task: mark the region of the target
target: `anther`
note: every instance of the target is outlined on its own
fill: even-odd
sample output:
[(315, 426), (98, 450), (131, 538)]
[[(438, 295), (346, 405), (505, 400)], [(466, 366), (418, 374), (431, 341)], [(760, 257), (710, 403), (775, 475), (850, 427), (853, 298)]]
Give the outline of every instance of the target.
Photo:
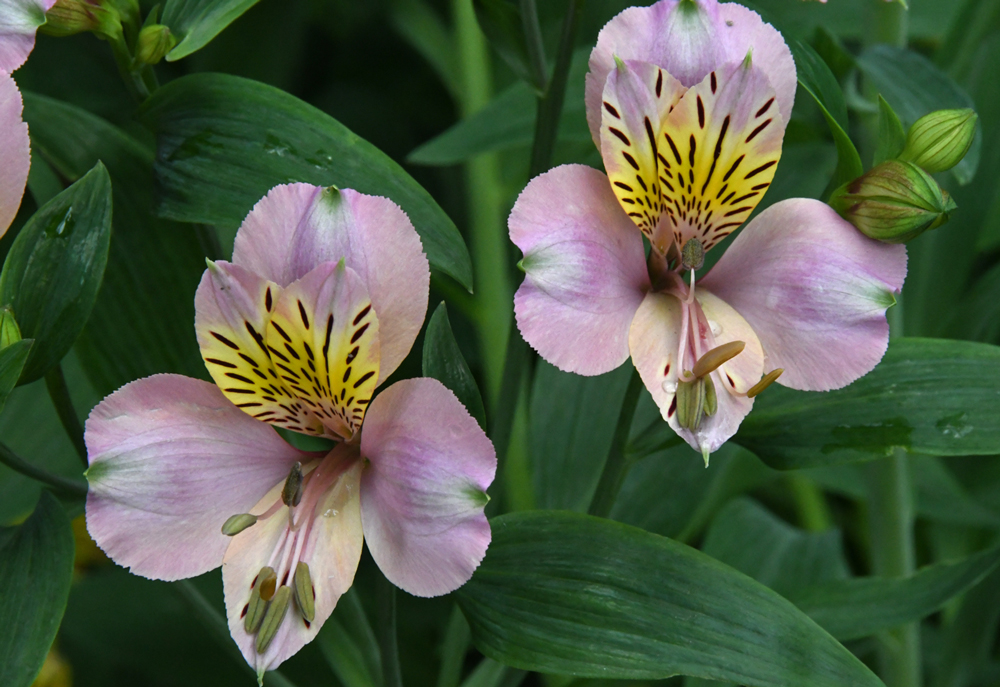
[(274, 638), (284, 620), (290, 602), (292, 591), (286, 586), (282, 586), (274, 596), (273, 600), (269, 605), (258, 632), (256, 642), (256, 651), (260, 654), (264, 654)]
[(677, 420), (682, 427), (691, 431), (697, 431), (704, 416), (705, 398), (705, 387), (704, 380), (700, 378), (690, 382), (678, 381), (676, 393), (677, 407)]
[(315, 617), (315, 595), (311, 576), (308, 565), (304, 562), (299, 562), (296, 567), (293, 581), (296, 604), (301, 614), (305, 620), (312, 622)]
[(684, 267), (689, 270), (695, 270), (699, 269), (703, 266), (705, 253), (703, 245), (699, 239), (695, 238), (690, 238), (684, 245), (682, 249), (681, 260)]
[(783, 368), (777, 368), (766, 375), (746, 393), (748, 398), (753, 398), (758, 395), (780, 377), (783, 372)]
[(234, 536), (238, 534), (256, 523), (259, 518), (251, 514), (244, 513), (231, 516), (223, 525), (221, 530), (224, 535), (229, 536)]
[(260, 590), (260, 597), (266, 601), (270, 601), (274, 596), (277, 585), (277, 576), (275, 571), (272, 567), (265, 566), (259, 573), (255, 587)]
[(705, 415), (710, 417), (716, 413), (718, 406), (717, 396), (714, 384), (710, 377), (705, 377), (703, 380), (705, 384), (705, 398), (703, 407)]
[(282, 490), (282, 500), (285, 505), (291, 507), (297, 507), (301, 501), (303, 491), (302, 487), (303, 483), (303, 475), (301, 462), (296, 462), (292, 467)]
[(244, 627), (247, 632), (251, 634), (257, 631), (261, 624), (265, 615), (268, 605), (268, 601), (262, 598), (260, 592), (263, 580), (269, 577), (274, 578), (275, 574), (273, 569), (265, 567), (259, 573), (252, 588), (250, 599), (247, 606), (247, 611), (244, 617)]
[(741, 341), (732, 341), (712, 349), (703, 355), (696, 363), (692, 372), (694, 376), (700, 378), (716, 370), (722, 365), (743, 351), (745, 347), (745, 342)]

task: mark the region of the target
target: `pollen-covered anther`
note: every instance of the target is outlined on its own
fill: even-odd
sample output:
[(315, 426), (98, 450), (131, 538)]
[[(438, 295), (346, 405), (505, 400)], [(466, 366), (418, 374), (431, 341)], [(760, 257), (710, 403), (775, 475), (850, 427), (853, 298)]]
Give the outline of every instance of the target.
[(292, 593), (290, 587), (282, 585), (277, 591), (268, 607), (258, 632), (255, 646), (257, 653), (261, 654), (265, 653), (281, 626), (287, 613)]
[(234, 536), (255, 524), (259, 520), (257, 516), (247, 513), (233, 515), (226, 520), (221, 529), (222, 533), (227, 536)]
[(717, 399), (713, 381), (708, 377), (701, 377), (689, 382), (680, 381), (677, 383), (676, 398), (677, 403), (676, 408), (678, 422), (682, 427), (691, 431), (697, 431), (700, 427), (704, 417), (713, 415), (717, 409)]
[(691, 238), (683, 246), (681, 258), (683, 266), (689, 270), (695, 270), (699, 269), (703, 266), (705, 253), (704, 247), (701, 241), (697, 238)]
[(303, 491), (303, 479), (302, 466), (301, 462), (296, 462), (292, 467), (283, 487), (282, 492), (282, 500), (285, 505), (291, 508), (298, 506), (302, 499)]
[(301, 615), (306, 621), (311, 622), (315, 619), (315, 591), (308, 565), (304, 562), (300, 561), (296, 567), (293, 580), (295, 598), (297, 607)]
[(692, 373), (695, 377), (700, 378), (704, 377), (717, 369), (743, 351), (746, 344), (742, 341), (733, 341), (719, 346), (712, 349), (703, 355), (695, 364)]
[[(269, 604), (269, 600), (273, 597), (276, 583), (276, 574), (272, 567), (264, 566), (256, 577), (251, 589), (251, 595), (244, 614), (244, 629), (251, 634), (258, 630), (263, 620)], [(263, 597), (262, 592), (266, 582), (268, 593), (267, 598)]]
[(747, 391), (746, 396), (749, 398), (753, 398), (758, 395), (779, 378), (783, 372), (783, 368), (777, 368), (766, 375), (755, 385)]

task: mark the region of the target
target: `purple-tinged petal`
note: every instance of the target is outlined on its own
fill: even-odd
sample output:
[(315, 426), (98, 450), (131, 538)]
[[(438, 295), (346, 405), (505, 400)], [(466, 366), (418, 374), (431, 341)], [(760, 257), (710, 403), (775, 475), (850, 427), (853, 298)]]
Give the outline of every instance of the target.
[[(355, 460), (347, 468), (313, 511), (311, 525), (303, 524), (298, 534), (304, 537), (299, 558), (293, 558), (298, 542), (294, 537), (296, 530), (289, 530), (288, 508), (282, 505), (270, 518), (258, 523), (232, 538), (223, 563), (223, 581), (230, 632), (247, 662), (261, 675), (265, 671), (274, 669), (313, 640), (334, 609), (338, 600), (352, 585), (362, 551), (363, 540), (359, 502), (359, 486), (362, 464)], [(275, 568), (279, 584), (284, 582), (293, 589), (292, 598), (282, 624), (263, 654), (256, 652), (257, 634), (246, 633), (244, 615), (254, 580), (265, 564)], [(311, 622), (304, 619), (294, 600), (294, 573), (298, 559), (308, 564), (315, 592), (315, 616)], [(281, 499), (282, 484), (278, 484), (259, 503), (254, 512), (262, 511)]]
[(282, 369), (277, 366), (288, 354), (271, 352), (266, 339), (271, 315), (281, 294), (280, 287), (239, 266), (220, 261), (207, 268), (196, 294), (195, 305), (196, 310), (195, 325), (200, 350), (207, 368), (223, 394), (239, 408), (256, 419), (288, 429), (317, 436), (324, 434), (323, 424), (308, 409), (296, 401), (294, 393), (284, 378)]
[(11, 73), (23, 64), (34, 47), (36, 29), (45, 23), (45, 12), (55, 4), (56, 0), (0, 0), (0, 71)]
[(523, 266), (526, 276), (515, 297), (515, 313), (519, 329), (527, 342), (546, 359), (561, 369), (585, 375), (598, 375), (616, 368), (628, 358), (628, 332), (630, 321), (649, 286), (641, 236), (623, 212), (604, 174), (583, 165), (563, 165), (533, 179), (517, 199), (509, 220), (511, 240), (524, 252)]
[(175, 375), (158, 375), (129, 383), (102, 401), (91, 413), (85, 426), (90, 467), (86, 474), (90, 485), (86, 508), (88, 530), (95, 541), (114, 560), (139, 575), (156, 579), (173, 580), (199, 575), (220, 565), (230, 540), (220, 532), (222, 526), (231, 515), (248, 512), (271, 487), (285, 479), (293, 463), (311, 458), (284, 442), (273, 429), (238, 410), (210, 383)]
[(701, 284), (734, 307), (755, 329), (767, 354), (767, 369), (780, 368), (786, 370), (777, 382), (792, 388), (807, 390), (828, 390), (843, 387), (871, 370), (880, 361), (887, 347), (889, 331), (884, 311), (893, 304), (906, 276), (906, 253), (904, 245), (889, 245), (867, 238), (824, 203), (806, 198), (782, 201), (764, 211), (745, 228)]
[(373, 557), (390, 582), (413, 595), (428, 597), (448, 593), (466, 583), (481, 561), (492, 537), (483, 509), (488, 500), (485, 492), (494, 479), (497, 464), (494, 449), (486, 435), (451, 391), (435, 379), (420, 378), (400, 381), (382, 392), (373, 402), (361, 434), (362, 455), (370, 463), (362, 478), (361, 512), (366, 541)]
[(408, 353), (423, 323), (429, 291), (429, 266), (418, 236), (406, 214), (390, 200), (349, 190), (328, 189), (301, 183), (274, 187), (250, 212), (237, 234), (233, 262), (282, 286), (290, 284), (323, 263), (345, 261), (347, 266), (359, 274), (365, 284), (381, 323), (381, 351), (380, 382), (395, 370)]
[(367, 405), (374, 393), (379, 375), (380, 323), (364, 284), (356, 272), (342, 263), (323, 263), (285, 288), (274, 307), (267, 329), (266, 342), (279, 375), (287, 386), (332, 433), (347, 440), (361, 427)]
[(22, 121), (22, 98), (13, 79), (0, 71), (0, 237), (7, 231), (17, 212), (24, 192), (30, 165), (30, 147), (27, 124)]
[(703, 353), (712, 347), (735, 341), (743, 341), (746, 345), (744, 351), (709, 375), (715, 387), (718, 406), (716, 414), (704, 418), (695, 432), (680, 426), (677, 415), (675, 397), (680, 370), (692, 370), (695, 356), (688, 345), (682, 364), (678, 359), (679, 342), (682, 330), (682, 305), (675, 296), (662, 293), (652, 293), (646, 296), (633, 321), (630, 333), (630, 341), (633, 362), (663, 417), (678, 434), (693, 448), (705, 454), (713, 452), (737, 431), (740, 423), (753, 406), (753, 399), (731, 394), (726, 390), (731, 384), (737, 392), (744, 393), (761, 379), (763, 366), (763, 352), (755, 333), (741, 316), (724, 302), (702, 288), (697, 288), (696, 296), (706, 318), (696, 330)]

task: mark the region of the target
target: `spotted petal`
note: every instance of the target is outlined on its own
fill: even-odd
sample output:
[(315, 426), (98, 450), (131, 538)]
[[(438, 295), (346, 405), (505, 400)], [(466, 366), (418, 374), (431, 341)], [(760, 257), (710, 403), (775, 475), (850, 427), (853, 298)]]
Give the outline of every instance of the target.
[(26, 184), (30, 163), (30, 149), (27, 125), (22, 120), (22, 99), (14, 80), (9, 76), (0, 72), (0, 237), (4, 234), (16, 215)]
[(515, 315), (522, 335), (546, 360), (564, 370), (592, 376), (615, 369), (628, 358), (628, 330), (630, 321), (649, 286), (641, 236), (622, 211), (604, 174), (583, 165), (564, 165), (533, 179), (519, 196), (509, 219), (511, 240), (524, 252), (523, 266), (526, 276), (515, 297)]
[(435, 379), (422, 378), (399, 381), (381, 393), (373, 403), (362, 433), (362, 454), (370, 463), (363, 476), (361, 503), (365, 538), (374, 559), (391, 583), (417, 596), (436, 596), (453, 591), (468, 580), (481, 561), (491, 539), (490, 528), (483, 511), (488, 498), (485, 493), (495, 476), (496, 456), (490, 440), (450, 390)]
[(301, 183), (276, 186), (249, 213), (236, 237), (233, 262), (284, 287), (303, 276), (322, 263), (345, 261), (362, 279), (380, 319), (381, 361), (379, 383), (392, 373), (408, 353), (423, 323), (429, 291), (429, 266), (418, 236), (406, 214), (392, 201), (346, 189), (324, 188)]
[(0, 71), (11, 73), (23, 64), (34, 47), (36, 29), (45, 23), (45, 13), (55, 4), (56, 0), (0, 0)]
[(767, 355), (768, 369), (782, 367), (785, 371), (777, 383), (802, 390), (828, 390), (843, 387), (871, 370), (880, 361), (887, 347), (889, 330), (884, 312), (893, 304), (906, 276), (906, 251), (903, 245), (889, 245), (867, 238), (824, 203), (809, 199), (793, 199), (780, 202), (765, 210), (743, 230), (701, 284), (733, 306), (756, 330)]
[(130, 383), (106, 398), (89, 414), (85, 435), (90, 465), (87, 475), (90, 486), (86, 507), (88, 531), (101, 548), (116, 562), (145, 577), (172, 580), (195, 576), (219, 566), (230, 540), (220, 530), (230, 515), (247, 512), (274, 484), (284, 480), (294, 462), (312, 459), (284, 442), (273, 429), (238, 410), (210, 383), (175, 375), (157, 375)]
[[(338, 600), (351, 586), (359, 563), (363, 541), (359, 503), (359, 483), (362, 466), (359, 460), (344, 465), (345, 469), (312, 513), (306, 513), (301, 530), (289, 530), (288, 508), (282, 505), (274, 514), (232, 538), (232, 542), (226, 551), (222, 570), (227, 615), (231, 634), (247, 662), (261, 675), (265, 671), (274, 669), (313, 640), (334, 609)], [(243, 623), (254, 581), (264, 564), (273, 567), (278, 575), (278, 582), (294, 587), (295, 562), (299, 559), (308, 565), (315, 594), (315, 614), (311, 622), (305, 619), (293, 598), (275, 635), (262, 654), (256, 651), (257, 633), (248, 633)], [(260, 514), (279, 500), (283, 484), (278, 483), (251, 511)], [(301, 544), (292, 535), (300, 534)], [(298, 546), (299, 557), (293, 556)]]

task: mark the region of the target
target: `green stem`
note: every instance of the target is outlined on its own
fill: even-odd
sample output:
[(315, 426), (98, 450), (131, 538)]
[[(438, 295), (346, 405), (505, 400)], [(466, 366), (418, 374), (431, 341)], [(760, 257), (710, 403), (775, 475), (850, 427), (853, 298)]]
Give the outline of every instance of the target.
[(610, 513), (631, 463), (627, 458), (625, 450), (640, 392), (643, 386), (637, 370), (633, 369), (622, 403), (618, 420), (606, 462), (590, 505), (588, 509), (589, 514), (607, 518)]
[(110, 47), (121, 76), (128, 91), (138, 103), (142, 103), (151, 94), (142, 74), (133, 70), (133, 58), (122, 32), (117, 35), (105, 37)]
[(383, 673), (384, 687), (402, 687), (402, 682), (398, 649), (397, 628), (396, 587), (380, 574), (376, 592), (377, 620), (378, 624), (377, 633), (380, 649)]
[(869, 0), (869, 8), (872, 14), (870, 23), (870, 43), (884, 43), (898, 47), (906, 47), (907, 43), (908, 19), (908, 11), (899, 1), (889, 2), (882, 0)]
[(63, 372), (60, 364), (56, 364), (45, 375), (45, 383), (60, 420), (75, 449), (83, 463), (84, 467), (88, 466), (87, 450), (84, 439), (84, 431), (72, 402)]
[(832, 527), (833, 521), (822, 489), (810, 479), (797, 472), (790, 472), (787, 477), (801, 525), (804, 529), (814, 532), (822, 532)]
[(49, 486), (55, 491), (69, 495), (81, 497), (86, 497), (88, 490), (87, 484), (81, 481), (60, 476), (33, 465), (24, 460), (4, 444), (0, 443), (0, 463), (24, 475)]
[[(232, 659), (242, 665), (253, 675), (253, 670), (240, 653), (230, 635), (226, 620), (204, 596), (190, 580), (180, 580), (171, 585), (188, 605), (219, 645)], [(265, 673), (264, 684), (268, 687), (295, 687), (294, 683), (275, 670)]]
[(540, 91), (545, 90), (547, 78), (547, 68), (544, 48), (535, 0), (521, 0), (520, 5), (524, 34), (530, 65), (533, 84)]

